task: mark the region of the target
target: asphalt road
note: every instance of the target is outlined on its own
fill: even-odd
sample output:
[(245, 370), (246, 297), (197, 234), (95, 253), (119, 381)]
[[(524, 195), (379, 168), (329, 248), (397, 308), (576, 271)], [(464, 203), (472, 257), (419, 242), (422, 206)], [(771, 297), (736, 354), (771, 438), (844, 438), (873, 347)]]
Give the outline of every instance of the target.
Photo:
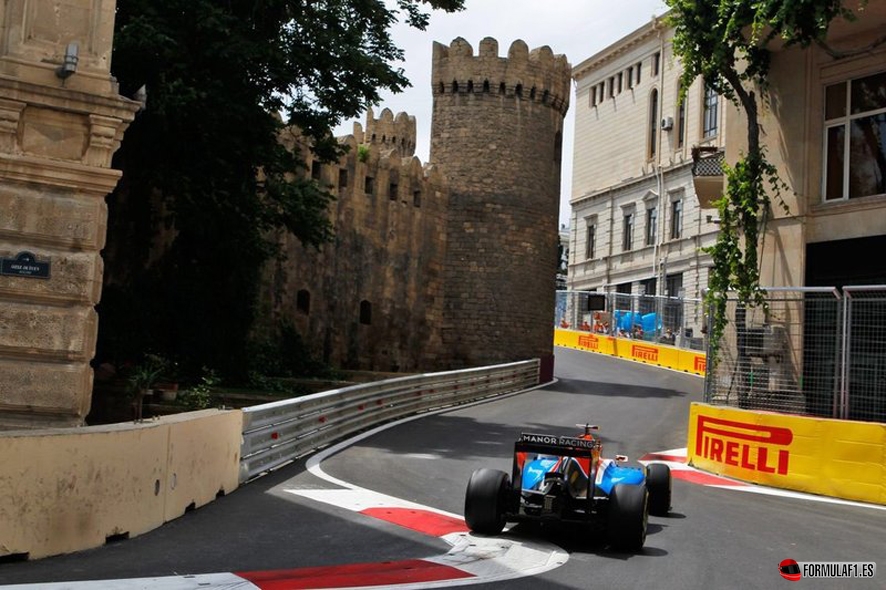
[[(689, 402), (701, 400), (702, 380), (696, 377), (575, 351), (557, 348), (556, 373), (559, 382), (542, 389), (401, 424), (359, 442), (322, 463), (326, 473), (358, 486), (461, 515), (465, 486), (472, 471), (480, 466), (509, 470), (513, 442), (522, 430), (574, 434), (576, 423), (598, 423), (606, 457), (626, 453), (633, 461), (646, 453), (684, 447)], [(801, 561), (874, 561), (886, 569), (886, 511), (740, 492), (674, 481), (673, 513), (667, 518), (651, 517), (646, 548), (639, 554), (616, 553), (584, 533), (517, 526), (512, 532), (518, 537), (541, 536), (570, 552), (566, 565), (538, 576), (484, 585), (510, 589), (651, 588), (661, 589), (770, 588), (789, 583), (777, 574), (777, 564), (786, 557)], [(302, 459), (146, 535), (94, 550), (30, 562), (0, 564), (0, 584), (143, 577), (181, 574), (297, 568), (427, 557), (444, 553), (449, 547), (438, 539), (285, 492), (291, 488), (329, 487), (306, 470)], [(884, 588), (885, 569), (873, 580), (802, 580), (805, 588)]]

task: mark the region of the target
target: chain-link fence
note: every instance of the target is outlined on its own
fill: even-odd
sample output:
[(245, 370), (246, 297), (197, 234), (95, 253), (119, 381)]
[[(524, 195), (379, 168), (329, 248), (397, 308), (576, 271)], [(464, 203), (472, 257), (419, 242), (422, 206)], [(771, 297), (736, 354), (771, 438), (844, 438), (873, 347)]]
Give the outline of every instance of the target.
[(838, 404), (839, 416), (850, 419), (886, 422), (886, 286), (845, 287), (843, 291), (845, 304), (843, 327), (846, 345), (842, 350), (840, 399)]
[(731, 299), (727, 304), (728, 323), (718, 348), (708, 354), (705, 396), (708, 403), (734, 406), (743, 408), (847, 419), (886, 422), (886, 287), (847, 287), (841, 292), (835, 288), (767, 288), (766, 305), (746, 309)]
[(705, 346), (702, 330), (704, 319), (704, 310), (701, 300), (649, 295), (639, 295), (613, 292), (603, 293), (580, 291), (557, 291), (555, 327), (592, 332), (703, 351)]

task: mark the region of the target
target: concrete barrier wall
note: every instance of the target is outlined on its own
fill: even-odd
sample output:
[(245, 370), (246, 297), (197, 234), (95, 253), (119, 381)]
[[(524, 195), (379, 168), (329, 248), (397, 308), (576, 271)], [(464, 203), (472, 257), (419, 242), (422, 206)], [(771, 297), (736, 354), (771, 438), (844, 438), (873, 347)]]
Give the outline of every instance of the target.
[(687, 453), (690, 464), (704, 470), (758, 484), (853, 500), (886, 505), (886, 424), (828, 419), (751, 411), (693, 403), (690, 412)]
[(231, 493), (238, 485), (242, 416), (240, 411), (205, 410), (162, 418), (138, 424), (128, 423), (72, 429), (0, 432), (0, 556), (26, 554), (31, 559), (72, 552), (103, 545), (109, 537), (135, 537), (184, 514), (189, 507), (200, 507), (215, 499), (219, 493)]
[(637, 340), (613, 337), (607, 335), (575, 330), (555, 329), (554, 345), (608, 355), (653, 365), (682, 371), (698, 375), (704, 375), (706, 371), (706, 355), (701, 352)]

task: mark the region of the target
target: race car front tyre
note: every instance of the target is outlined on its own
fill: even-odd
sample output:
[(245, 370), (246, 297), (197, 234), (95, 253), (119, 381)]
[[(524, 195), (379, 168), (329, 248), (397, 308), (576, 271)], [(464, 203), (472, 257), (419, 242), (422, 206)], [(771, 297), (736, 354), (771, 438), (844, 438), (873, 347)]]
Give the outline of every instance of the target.
[(647, 466), (646, 479), (646, 485), (649, 495), (649, 513), (655, 516), (666, 516), (671, 508), (671, 500), (672, 480), (669, 466), (659, 463), (654, 463)]
[(477, 533), (493, 535), (501, 532), (506, 524), (504, 516), (506, 501), (506, 497), (509, 487), (509, 477), (504, 471), (483, 468), (473, 472), (467, 487), (465, 499), (465, 521), (470, 530)]
[(609, 498), (608, 528), (607, 530), (609, 543), (614, 549), (632, 551), (642, 550), (646, 538), (648, 518), (647, 491), (644, 485), (616, 484), (611, 491)]

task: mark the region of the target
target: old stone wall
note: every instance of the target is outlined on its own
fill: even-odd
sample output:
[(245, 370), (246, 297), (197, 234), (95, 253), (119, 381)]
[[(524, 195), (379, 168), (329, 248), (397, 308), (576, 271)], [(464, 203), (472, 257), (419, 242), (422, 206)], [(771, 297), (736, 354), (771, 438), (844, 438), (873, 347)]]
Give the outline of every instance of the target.
[(481, 42), (477, 56), (466, 40), (458, 38), (448, 46), (435, 43), (433, 59), (433, 115), (430, 160), (450, 182), (451, 192), (448, 215), (443, 340), (447, 363), (454, 368), (527, 358), (552, 357), (555, 277), (557, 263), (558, 219), (563, 118), (568, 107), (572, 70), (564, 56), (555, 56), (547, 46), (530, 51), (520, 39), (511, 45), (506, 59), (498, 56), (498, 42), (488, 37)]
[[(401, 112), (395, 119), (386, 108), (377, 120), (369, 112), (365, 134), (357, 124), (354, 134), (341, 139), (350, 146), (349, 154), (333, 165), (315, 165), (309, 150), (300, 145), (308, 173), (337, 196), (329, 211), (335, 232), (334, 242), (317, 249), (304, 247), (291, 236), (280, 237), (288, 259), (277, 263), (271, 274), (264, 303), (274, 318), (291, 321), (317, 355), (335, 366), (388, 371), (415, 371), (434, 364), (440, 353), (443, 292), (443, 256), (446, 247), (445, 220), (448, 204), (448, 189), (443, 178), (431, 167), (424, 168), (413, 154), (415, 142), (415, 121)], [(361, 158), (359, 144), (369, 148)]]
[(430, 371), (552, 356), (555, 276), (557, 261), (559, 191), (563, 118), (569, 102), (571, 67), (546, 46), (530, 52), (523, 41), (513, 42), (506, 58), (499, 58), (497, 41), (485, 38), (476, 57), (467, 41), (457, 39), (449, 46), (434, 44), (431, 164), (424, 166), (414, 156), (415, 118), (385, 110), (376, 118), (370, 110), (364, 127), (356, 124), (352, 135), (342, 139), (351, 146), (349, 154), (333, 166), (315, 163), (307, 146), (298, 146), (307, 165), (305, 172), (338, 195), (330, 210), (336, 240), (316, 251), (282, 237), (287, 256), (269, 275), (264, 303), (267, 317), (291, 321), (320, 357), (336, 366), (375, 370)]

